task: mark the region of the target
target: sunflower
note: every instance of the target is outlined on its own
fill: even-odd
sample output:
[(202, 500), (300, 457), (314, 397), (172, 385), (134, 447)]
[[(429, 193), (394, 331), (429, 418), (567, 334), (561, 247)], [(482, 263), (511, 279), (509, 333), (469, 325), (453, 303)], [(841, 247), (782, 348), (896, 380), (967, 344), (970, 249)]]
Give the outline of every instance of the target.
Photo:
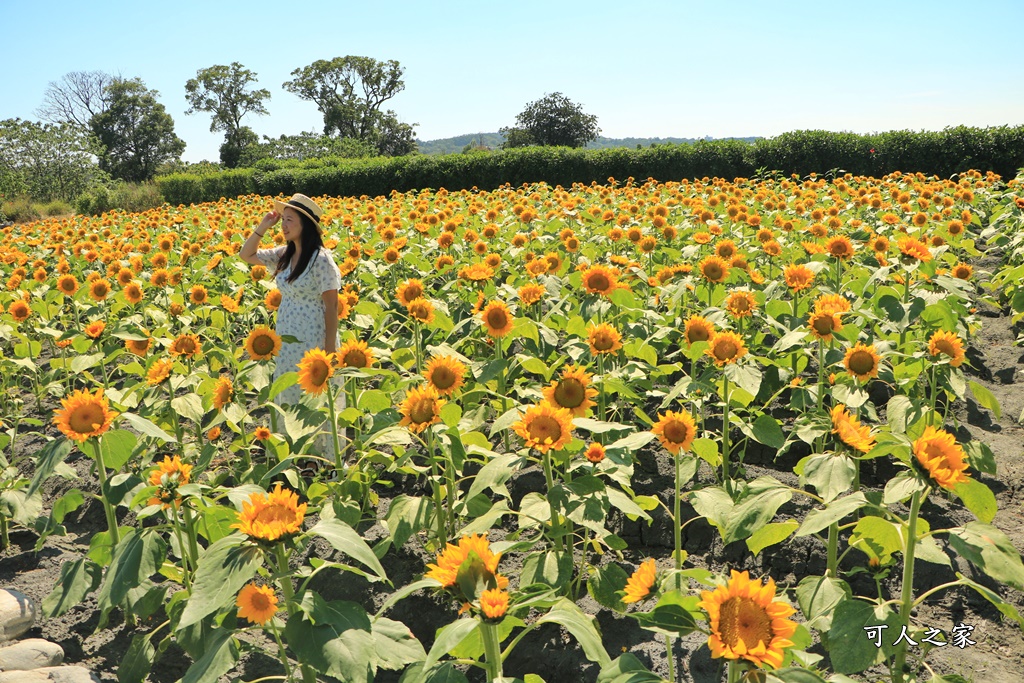
[(964, 474), (968, 466), (964, 450), (956, 441), (953, 435), (929, 425), (921, 436), (913, 444), (913, 451), (918, 462), (925, 468), (932, 479), (942, 487), (951, 490), (958, 484), (969, 481), (969, 477)]
[(459, 277), (466, 280), (478, 282), (492, 279), (496, 271), (483, 263), (477, 263), (461, 268), (458, 273)]
[(88, 324), (84, 329), (84, 333), (89, 337), (96, 340), (102, 333), (105, 328), (105, 321), (95, 321)]
[(143, 298), (143, 292), (141, 286), (135, 282), (129, 282), (124, 288), (124, 294), (127, 301), (132, 304), (137, 304), (141, 302)]
[(31, 309), (25, 301), (20, 299), (15, 301), (9, 306), (8, 311), (12, 317), (17, 322), (21, 322), (27, 319), (31, 313)]
[(832, 433), (836, 434), (842, 442), (854, 449), (867, 454), (875, 446), (875, 438), (871, 436), (869, 426), (860, 424), (859, 419), (846, 411), (845, 405), (840, 403), (831, 410)]
[(160, 488), (158, 495), (147, 501), (151, 505), (162, 504), (166, 507), (175, 500), (179, 498), (177, 491), (178, 487), (189, 483), (191, 472), (194, 466), (187, 464), (183, 464), (180, 457), (181, 456), (166, 456), (150, 474), (149, 485)]
[(591, 463), (597, 464), (604, 460), (606, 456), (606, 451), (603, 445), (598, 442), (592, 442), (584, 453), (584, 457)]
[(254, 360), (269, 360), (275, 356), (280, 352), (282, 345), (281, 339), (275, 331), (265, 326), (258, 326), (251, 331), (246, 340), (245, 347), (250, 357)]
[(127, 351), (139, 357), (144, 357), (151, 345), (152, 339), (147, 336), (147, 339), (141, 340), (125, 339), (125, 347)]
[(168, 351), (173, 356), (185, 356), (191, 358), (200, 352), (201, 348), (201, 343), (199, 338), (196, 334), (183, 333), (176, 338), (172, 343)]
[(642, 563), (633, 573), (627, 581), (624, 591), (625, 595), (622, 599), (623, 603), (629, 604), (641, 601), (650, 595), (656, 580), (656, 566), (654, 558), (650, 558)]
[(208, 291), (203, 285), (195, 285), (190, 290), (190, 301), (196, 305), (201, 305), (207, 302), (208, 298)]
[(769, 578), (763, 586), (761, 580), (750, 580), (748, 572), (739, 573), (733, 569), (727, 585), (720, 585), (713, 591), (702, 591), (699, 606), (707, 612), (711, 630), (708, 645), (714, 658), (745, 659), (759, 666), (767, 664), (774, 668), (781, 668), (785, 649), (795, 644), (789, 639), (796, 631), (798, 624), (786, 618), (795, 613), (796, 609), (783, 602), (774, 600), (776, 588), (774, 580)]
[(279, 308), (282, 300), (282, 295), (280, 289), (271, 289), (266, 295), (264, 299), (264, 303), (268, 310), (268, 311), (273, 312)]
[(104, 396), (102, 388), (94, 394), (86, 390), (79, 390), (74, 392), (68, 397), (62, 399), (62, 409), (57, 411), (52, 421), (66, 437), (81, 443), (94, 436), (99, 436), (108, 431), (117, 413), (109, 410), (107, 400)]
[(968, 280), (973, 276), (973, 267), (970, 265), (962, 263), (958, 263), (953, 268), (951, 273), (955, 279)]
[(66, 296), (72, 296), (77, 292), (79, 285), (76, 279), (73, 275), (67, 274), (60, 277), (57, 282), (57, 288)]
[(418, 279), (408, 279), (396, 289), (396, 296), (401, 303), (407, 307), (416, 299), (423, 297), (425, 292), (422, 281)]
[(505, 591), (498, 588), (492, 588), (482, 592), (480, 596), (480, 602), (481, 610), (487, 619), (500, 619), (506, 614), (509, 602), (509, 594)]
[(510, 333), (513, 327), (513, 318), (511, 313), (504, 301), (495, 300), (488, 303), (480, 313), (481, 318), (487, 330), (487, 334), (493, 337), (503, 337)]
[(540, 301), (543, 296), (546, 292), (546, 287), (535, 283), (530, 283), (519, 288), (518, 293), (520, 300), (524, 306), (530, 306)]
[(327, 387), (329, 378), (333, 375), (334, 368), (332, 355), (317, 347), (306, 352), (298, 364), (298, 383), (306, 393), (317, 395), (322, 393)]
[(924, 242), (908, 236), (898, 239), (898, 247), (905, 260), (911, 261), (928, 262), (933, 258), (927, 246)]
[(606, 296), (610, 296), (613, 291), (618, 287), (617, 274), (612, 270), (602, 265), (595, 265), (586, 269), (582, 274), (582, 284), (588, 293), (595, 293)]
[(826, 250), (832, 256), (842, 260), (847, 260), (851, 258), (854, 252), (854, 247), (850, 239), (844, 235), (839, 235), (829, 239), (825, 246)]
[(842, 324), (838, 315), (830, 312), (816, 312), (810, 318), (808, 322), (808, 326), (813, 335), (817, 338), (824, 341), (831, 341), (833, 338), (833, 333), (842, 329)]
[(730, 293), (726, 301), (726, 308), (735, 318), (750, 317), (757, 306), (757, 303), (753, 293), (745, 290), (737, 290)]
[(406, 397), (401, 406), (400, 411), (403, 417), (399, 425), (408, 427), (413, 433), (420, 433), (432, 424), (440, 422), (440, 410), (447, 401), (440, 399), (437, 391), (432, 385), (428, 384), (423, 386), (411, 389), (407, 392)]
[(965, 354), (962, 340), (956, 335), (950, 332), (940, 330), (934, 333), (929, 340), (929, 354), (934, 357), (944, 355), (949, 358), (949, 365), (952, 367), (959, 367), (965, 359)]
[(651, 430), (658, 438), (663, 447), (673, 455), (677, 455), (681, 451), (689, 451), (696, 435), (696, 424), (692, 416), (686, 411), (677, 412), (669, 411), (663, 415), (659, 415), (659, 419), (653, 426)]
[(108, 280), (101, 278), (90, 283), (89, 292), (90, 297), (97, 301), (103, 301), (109, 294), (111, 290), (111, 286)]
[(706, 352), (709, 355), (714, 359), (716, 365), (723, 366), (727, 364), (734, 363), (747, 352), (743, 339), (735, 333), (731, 332), (721, 332), (714, 335)]
[(217, 380), (213, 390), (213, 405), (215, 409), (220, 410), (231, 401), (233, 394), (233, 387), (230, 378), (222, 377)]
[(700, 262), (699, 266), (702, 276), (712, 283), (718, 283), (724, 281), (728, 275), (730, 267), (723, 259), (717, 256), (709, 256)]
[(588, 331), (588, 341), (592, 355), (607, 354), (613, 354), (622, 348), (621, 337), (620, 333), (612, 326), (606, 323), (602, 323), (591, 327)]
[(568, 444), (572, 437), (572, 413), (567, 409), (555, 406), (545, 400), (527, 409), (521, 420), (513, 424), (513, 429), (524, 439), (525, 445), (545, 453), (551, 450), (560, 450)]
[(219, 426), (215, 426), (207, 432), (206, 436), (209, 441), (214, 441), (221, 436), (221, 429)]
[(453, 356), (436, 356), (431, 358), (424, 372), (424, 377), (437, 392), (441, 396), (450, 396), (462, 386), (467, 367)]
[(253, 435), (256, 440), (265, 442), (271, 438), (272, 432), (267, 427), (263, 426), (257, 426), (254, 431)]
[(502, 553), (492, 553), (486, 534), (480, 535), (475, 534), (461, 537), (457, 544), (448, 544), (437, 555), (435, 564), (428, 564), (429, 571), (424, 575), (439, 582), (442, 588), (459, 589), (458, 579), (459, 571), (463, 564), (473, 553), (481, 561), (487, 582), (493, 582), (496, 588), (503, 589), (508, 586), (508, 578), (497, 573), (497, 566)]
[(806, 265), (800, 264), (793, 264), (788, 266), (784, 270), (784, 276), (787, 286), (794, 291), (800, 291), (808, 288), (812, 285), (814, 277), (814, 272), (809, 269)]
[(150, 386), (155, 386), (161, 383), (168, 378), (173, 367), (173, 361), (167, 358), (157, 359), (147, 372), (147, 384)]
[(880, 358), (873, 344), (867, 345), (859, 342), (845, 352), (844, 364), (848, 372), (862, 381), (878, 376)]
[(701, 316), (697, 315), (692, 315), (685, 322), (684, 336), (688, 346), (701, 341), (710, 341), (714, 336), (716, 331), (713, 323)]
[(298, 504), (298, 497), (296, 493), (283, 489), (279, 481), (274, 490), (268, 494), (261, 491), (250, 494), (249, 501), (244, 502), (242, 511), (238, 515), (238, 522), (230, 527), (239, 529), (242, 533), (256, 540), (269, 541), (282, 540), (300, 531), (308, 504)]
[(814, 304), (816, 312), (832, 313), (837, 315), (845, 313), (851, 310), (850, 302), (842, 294), (828, 294), (820, 296), (816, 299)]
[(271, 620), (277, 610), (278, 600), (272, 587), (250, 583), (242, 588), (236, 599), (237, 617), (247, 619), (250, 623), (264, 625)]
[(367, 343), (363, 341), (353, 340), (347, 340), (340, 348), (336, 354), (340, 367), (368, 368), (374, 363), (374, 356)]
[(596, 403), (590, 399), (598, 395), (598, 391), (590, 386), (591, 376), (582, 368), (572, 365), (567, 365), (563, 370), (560, 379), (556, 380), (542, 390), (544, 398), (552, 405), (569, 410), (576, 417), (583, 417)]
[(422, 324), (429, 324), (433, 322), (435, 318), (433, 304), (427, 299), (420, 296), (407, 304), (409, 316)]

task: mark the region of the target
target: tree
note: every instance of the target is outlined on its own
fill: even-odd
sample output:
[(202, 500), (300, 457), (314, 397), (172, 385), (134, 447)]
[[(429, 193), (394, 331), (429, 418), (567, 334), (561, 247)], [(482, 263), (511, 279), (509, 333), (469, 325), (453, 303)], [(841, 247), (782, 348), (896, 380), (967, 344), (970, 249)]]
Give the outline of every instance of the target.
[(234, 61), (230, 66), (216, 65), (198, 71), (196, 78), (188, 80), (185, 86), (187, 99), (191, 105), (185, 115), (202, 111), (213, 114), (210, 128), (211, 132), (221, 131), (225, 132), (225, 141), (221, 148), (221, 163), (230, 168), (236, 166), (242, 150), (246, 145), (259, 141), (254, 132), (241, 125), (242, 118), (248, 114), (268, 115), (263, 102), (271, 97), (271, 93), (265, 89), (248, 91), (247, 86), (256, 82), (256, 74)]
[(58, 199), (69, 201), (91, 187), (100, 175), (93, 157), (96, 151), (92, 137), (72, 123), (45, 124), (17, 119), (0, 120), (0, 193), (7, 195), (26, 194), (36, 201), (44, 202)]
[(104, 89), (108, 99), (108, 108), (89, 120), (90, 129), (105, 149), (100, 158), (100, 168), (116, 178), (137, 182), (152, 179), (159, 164), (180, 157), (186, 145), (174, 132), (173, 119), (156, 99), (158, 92), (147, 88), (140, 78), (130, 80), (116, 79)]
[(404, 154), (414, 150), (413, 126), (400, 122), (393, 111), (380, 112), (381, 105), (404, 89), (403, 70), (396, 60), (380, 61), (368, 57), (346, 56), (329, 60), (320, 60), (292, 72), (293, 80), (285, 82), (281, 87), (301, 98), (314, 102), (324, 116), (324, 135), (330, 135), (335, 132), (341, 137), (349, 137), (372, 142), (382, 155)]
[(59, 82), (50, 82), (44, 95), (43, 105), (35, 112), (44, 120), (53, 123), (69, 123), (88, 130), (90, 120), (95, 116), (105, 111), (109, 104), (108, 86), (120, 78), (101, 71), (81, 72), (76, 71), (65, 74)]
[(601, 130), (597, 126), (597, 117), (583, 113), (581, 105), (574, 103), (559, 92), (555, 92), (527, 105), (523, 112), (517, 116), (516, 126), (502, 128), (498, 131), (504, 135), (506, 139), (502, 146), (508, 148), (532, 145), (557, 145), (573, 147), (580, 147), (596, 139)]
[(371, 143), (353, 138), (342, 138), (324, 135), (313, 132), (304, 132), (298, 135), (281, 135), (277, 140), (264, 135), (264, 142), (257, 142), (249, 145), (243, 150), (239, 165), (244, 166), (253, 166), (262, 159), (285, 160), (293, 159), (298, 160), (328, 157), (357, 158), (376, 156), (377, 150)]

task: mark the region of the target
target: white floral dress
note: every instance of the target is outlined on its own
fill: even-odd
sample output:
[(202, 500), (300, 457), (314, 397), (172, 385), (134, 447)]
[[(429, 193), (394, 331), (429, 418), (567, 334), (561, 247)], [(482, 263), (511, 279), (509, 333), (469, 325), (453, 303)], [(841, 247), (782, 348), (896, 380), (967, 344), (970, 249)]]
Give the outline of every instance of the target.
[[(322, 247), (315, 257), (311, 258), (304, 271), (294, 282), (288, 282), (288, 277), (291, 273), (291, 263), (275, 276), (277, 286), (281, 293), (281, 301), (277, 312), (276, 331), (279, 336), (291, 335), (300, 341), (292, 343), (283, 342), (273, 376), (275, 381), (286, 372), (298, 370), (298, 364), (308, 350), (325, 347), (326, 339), (325, 305), (322, 298), (322, 292), (340, 289), (341, 274), (329, 251)], [(278, 262), (286, 249), (286, 244), (275, 248), (258, 250), (256, 256), (272, 273), (276, 270)], [(296, 384), (279, 393), (273, 401), (281, 406), (297, 404), (302, 396), (302, 388)], [(323, 434), (317, 439), (321, 450), (333, 451), (328, 428), (325, 440)], [(342, 410), (345, 404), (343, 392), (336, 390), (336, 408)], [(331, 380), (336, 388), (341, 388), (340, 378), (336, 377)], [(340, 346), (340, 339), (335, 337), (335, 350)]]

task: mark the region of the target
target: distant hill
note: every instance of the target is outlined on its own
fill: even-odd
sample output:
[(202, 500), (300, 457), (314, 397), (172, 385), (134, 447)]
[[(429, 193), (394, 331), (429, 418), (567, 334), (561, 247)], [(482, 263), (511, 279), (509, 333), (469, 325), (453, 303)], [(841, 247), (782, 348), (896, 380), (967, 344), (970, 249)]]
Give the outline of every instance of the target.
[[(478, 145), (491, 149), (498, 149), (504, 140), (504, 136), (499, 133), (480, 133), (476, 134), (467, 134), (448, 138), (425, 141), (417, 140), (418, 150), (424, 154), (445, 154), (460, 153), (470, 144)], [(638, 137), (616, 138), (599, 137), (597, 140), (587, 145), (587, 149), (599, 149), (621, 147), (635, 148), (639, 146), (648, 147), (655, 144), (675, 143), (680, 144), (691, 144), (700, 139), (710, 140), (714, 138), (693, 138), (661, 137), (645, 138)], [(730, 138), (752, 143), (761, 138), (753, 137), (743, 137), (741, 138)]]

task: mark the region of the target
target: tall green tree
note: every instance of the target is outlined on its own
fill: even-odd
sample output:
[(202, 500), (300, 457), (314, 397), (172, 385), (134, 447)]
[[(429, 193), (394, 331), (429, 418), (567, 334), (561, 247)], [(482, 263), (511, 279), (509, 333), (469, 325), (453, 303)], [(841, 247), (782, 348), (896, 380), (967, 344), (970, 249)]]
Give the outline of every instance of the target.
[(291, 73), (293, 79), (282, 84), (283, 88), (303, 99), (314, 102), (323, 115), (325, 133), (372, 142), (380, 154), (392, 156), (415, 152), (413, 129), (416, 124), (407, 124), (399, 121), (393, 110), (381, 111), (382, 104), (404, 90), (403, 69), (396, 60), (381, 61), (363, 56), (346, 56), (328, 60), (318, 60)]
[(157, 101), (158, 92), (147, 88), (140, 78), (128, 80), (117, 79), (105, 88), (109, 103), (105, 111), (93, 116), (89, 122), (90, 129), (104, 149), (100, 157), (100, 167), (114, 177), (129, 181), (139, 182), (152, 179), (159, 164), (179, 158), (186, 145), (174, 132), (174, 123), (164, 106)]
[(100, 175), (94, 157), (96, 150), (93, 139), (79, 127), (69, 123), (46, 124), (16, 119), (0, 120), (0, 194), (7, 195), (26, 194), (36, 201), (50, 201), (54, 199), (69, 201), (91, 187)]
[(230, 168), (237, 166), (242, 150), (248, 145), (258, 142), (258, 138), (252, 130), (242, 125), (241, 120), (248, 114), (265, 115), (269, 114), (263, 102), (271, 98), (271, 94), (267, 89), (250, 90), (249, 85), (256, 82), (256, 74), (236, 61), (229, 66), (215, 65), (198, 71), (196, 77), (187, 81), (185, 86), (186, 98), (191, 105), (185, 115), (203, 112), (212, 113), (211, 132), (224, 131), (225, 141), (221, 148), (221, 163)]
[(581, 147), (596, 139), (600, 132), (597, 123), (597, 117), (583, 112), (581, 105), (573, 102), (557, 91), (529, 104), (517, 117), (515, 126), (502, 128), (498, 131), (506, 137), (503, 148), (519, 147), (533, 145)]

